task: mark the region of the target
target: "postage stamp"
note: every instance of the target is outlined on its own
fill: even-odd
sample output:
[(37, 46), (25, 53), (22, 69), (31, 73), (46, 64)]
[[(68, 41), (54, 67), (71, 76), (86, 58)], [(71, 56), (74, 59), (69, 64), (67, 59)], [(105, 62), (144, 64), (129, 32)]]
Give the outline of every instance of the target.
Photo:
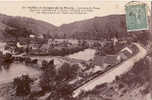
[(135, 5), (130, 5), (126, 6), (125, 11), (126, 9), (126, 16), (127, 30), (130, 31), (146, 30), (148, 30), (148, 19), (146, 9), (146, 5), (144, 4), (139, 4)]

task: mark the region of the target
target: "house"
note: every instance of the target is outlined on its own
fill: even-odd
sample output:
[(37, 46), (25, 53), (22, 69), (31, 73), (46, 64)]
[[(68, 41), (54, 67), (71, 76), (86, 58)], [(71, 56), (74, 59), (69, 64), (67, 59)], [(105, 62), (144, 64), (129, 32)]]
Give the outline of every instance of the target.
[(35, 38), (35, 35), (32, 34), (28, 36), (31, 38)]
[(42, 51), (47, 52), (50, 46), (47, 44), (43, 44), (40, 48)]
[(22, 45), (18, 42), (17, 41), (16, 46), (19, 48), (24, 48), (25, 46), (26, 45)]
[(32, 48), (30, 49), (35, 50), (39, 49), (39, 44), (31, 43), (30, 45), (29, 43), (29, 48)]
[(78, 45), (78, 40), (72, 39), (70, 39), (67, 41), (73, 45)]
[(129, 58), (133, 55), (133, 51), (128, 47), (126, 47), (122, 49), (118, 54), (119, 59), (124, 60), (128, 59)]
[(104, 66), (104, 64), (109, 65), (114, 65), (119, 63), (120, 61), (120, 60), (117, 55), (111, 55), (103, 56), (97, 55), (94, 57), (94, 61), (95, 65), (102, 66)]
[(128, 47), (126, 47), (122, 49), (121, 52), (125, 52), (126, 51), (131, 54), (133, 54), (133, 51)]
[(94, 57), (94, 61), (95, 65), (100, 66), (102, 66), (104, 63), (104, 56), (97, 55)]
[(127, 47), (126, 47), (121, 50), (120, 51), (118, 54), (112, 55), (100, 56), (102, 55), (97, 55), (94, 57), (94, 61), (95, 65), (102, 66), (105, 64), (111, 65), (115, 65), (119, 63), (124, 60), (126, 60), (131, 57), (134, 53), (131, 48)]
[(44, 35), (39, 35), (38, 38), (43, 39), (44, 39)]

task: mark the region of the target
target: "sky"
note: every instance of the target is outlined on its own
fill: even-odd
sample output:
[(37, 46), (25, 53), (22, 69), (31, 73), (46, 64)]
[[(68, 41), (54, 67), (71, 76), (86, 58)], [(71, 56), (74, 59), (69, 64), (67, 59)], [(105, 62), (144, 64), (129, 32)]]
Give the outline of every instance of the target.
[[(115, 0), (111, 1), (94, 1), (90, 0), (92, 1), (49, 1), (51, 2), (45, 1), (11, 1), (13, 2), (7, 1), (0, 1), (0, 13), (12, 16), (21, 16), (28, 17), (36, 19), (45, 21), (57, 26), (59, 26), (63, 24), (67, 24), (76, 21), (81, 21), (79, 20), (89, 19), (97, 16), (98, 17), (115, 14), (125, 14), (125, 5), (126, 5), (128, 1), (119, 1)], [(74, 8), (81, 7), (94, 7), (99, 8), (93, 11), (94, 12), (90, 12), (87, 14), (42, 14), (34, 13), (30, 11), (26, 8), (25, 10), (25, 7), (76, 7)], [(150, 8), (150, 2), (145, 2), (149, 6)]]

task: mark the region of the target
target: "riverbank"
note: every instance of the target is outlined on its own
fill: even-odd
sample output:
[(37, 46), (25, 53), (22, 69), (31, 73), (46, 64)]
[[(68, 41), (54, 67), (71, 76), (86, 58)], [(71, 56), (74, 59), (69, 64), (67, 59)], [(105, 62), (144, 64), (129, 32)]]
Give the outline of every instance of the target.
[[(134, 44), (138, 47), (139, 51), (139, 52), (132, 57), (128, 59), (128, 60), (117, 66), (115, 66), (119, 68), (114, 68), (114, 70), (106, 72), (105, 75), (107, 77), (100, 76), (92, 80), (91, 79), (91, 83), (87, 83), (83, 86), (82, 86), (83, 88), (80, 87), (80, 90), (83, 89), (90, 90), (94, 88), (96, 86), (106, 82), (110, 82), (114, 80), (116, 77), (117, 76), (118, 76), (127, 72), (132, 68), (132, 66), (146, 55), (146, 50), (139, 45), (140, 44)], [(65, 58), (73, 59), (84, 60), (86, 62), (87, 62), (92, 59), (93, 59), (96, 51), (91, 49), (92, 50), (88, 49), (86, 49), (77, 53), (75, 53), (71, 55), (69, 55), (62, 59), (64, 62)], [(23, 70), (16, 71), (20, 73), (12, 72), (17, 76), (18, 76), (24, 73), (26, 74), (30, 74), (31, 75), (35, 73), (36, 73), (34, 69), (33, 71), (33, 68), (29, 66), (29, 67), (25, 65), (24, 64), (24, 68), (23, 66), (19, 64), (18, 66), (14, 65), (14, 66), (10, 68), (13, 68), (15, 70), (17, 70), (21, 68), (21, 69), (25, 69)], [(82, 74), (90, 74), (88, 70), (88, 72), (82, 71), (81, 75)], [(40, 59), (43, 60), (43, 58), (41, 55)], [(76, 90), (78, 92), (82, 92), (80, 91), (78, 90), (79, 88)], [(47, 57), (50, 58), (49, 61), (50, 61), (51, 58), (54, 59), (51, 57)], [(89, 68), (93, 70), (94, 67), (91, 67), (93, 68)], [(87, 64), (86, 67), (88, 67)], [(76, 93), (75, 91), (73, 92)], [(46, 58), (45, 56), (44, 58)], [(35, 59), (34, 57), (33, 59)], [(59, 60), (58, 58), (57, 60)], [(82, 70), (81, 68), (80, 70)], [(91, 70), (90, 72), (92, 72)], [(3, 81), (5, 81), (4, 79)], [(16, 68), (17, 67), (19, 68)], [(13, 74), (12, 75), (13, 77)]]
[[(36, 75), (37, 78), (39, 74), (40, 76), (40, 74), (39, 70), (35, 69), (33, 66), (29, 66), (24, 64), (25, 60), (24, 62), (25, 59), (23, 60), (24, 57), (27, 58), (24, 56), (14, 56), (15, 58), (15, 62), (17, 63), (13, 63), (11, 64), (9, 69), (7, 70), (2, 70), (0, 73), (0, 78), (2, 86), (2, 88), (5, 83), (6, 85), (6, 87), (9, 82), (12, 82), (13, 79), (17, 77), (22, 75), (23, 74), (27, 74), (31, 76)], [(79, 52), (81, 53), (77, 53), (82, 60), (79, 60), (79, 58), (75, 59), (71, 57), (73, 57), (77, 54), (76, 53), (63, 57), (59, 56), (55, 57), (51, 56), (36, 56), (38, 57), (32, 56), (28, 58), (32, 59), (30, 61), (37, 59), (39, 63), (40, 60), (41, 61), (40, 65), (42, 62), (44, 60), (49, 61), (54, 59), (54, 63), (57, 67), (58, 65), (58, 64), (62, 62), (63, 63), (67, 62), (71, 64), (78, 63), (79, 61), (83, 61), (83, 63), (86, 59), (87, 60), (92, 59), (94, 54), (95, 54), (95, 50), (91, 49), (86, 49), (82, 51)], [(93, 53), (88, 53), (91, 51)], [(40, 64), (38, 63), (35, 65)], [(87, 55), (87, 59), (86, 58)], [(5, 93), (5, 90), (4, 91)]]
[(82, 90), (87, 91), (91, 90), (96, 87), (96, 86), (101, 84), (105, 83), (109, 82), (108, 83), (113, 81), (113, 79), (114, 81), (116, 76), (120, 76), (120, 75), (125, 73), (132, 69), (132, 68), (136, 62), (137, 62), (142, 59), (146, 56), (147, 52), (143, 47), (136, 43), (135, 45), (138, 47), (139, 51), (137, 54), (121, 64), (117, 66), (117, 67), (105, 74), (97, 77), (93, 80), (92, 80), (86, 84), (82, 86), (74, 91), (74, 97), (80, 94)]
[(29, 54), (30, 55), (35, 56), (39, 55), (37, 56), (65, 56), (71, 54), (76, 53), (80, 51), (84, 51), (83, 50), (88, 48), (86, 47), (81, 47), (75, 46), (73, 47), (56, 47), (52, 48), (47, 51), (43, 51), (42, 53), (42, 51), (34, 50), (30, 51)]
[(34, 77), (34, 75), (38, 76), (41, 72), (38, 70), (34, 68), (25, 66), (24, 64), (11, 64), (11, 66), (8, 70), (4, 70), (0, 71), (0, 84), (5, 83), (11, 82), (13, 79), (24, 74), (27, 74), (31, 76), (32, 77)]

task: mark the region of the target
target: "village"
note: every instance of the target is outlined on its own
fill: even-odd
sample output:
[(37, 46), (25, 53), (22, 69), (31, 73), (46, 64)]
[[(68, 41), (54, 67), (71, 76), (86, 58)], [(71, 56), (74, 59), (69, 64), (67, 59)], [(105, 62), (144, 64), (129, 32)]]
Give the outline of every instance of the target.
[[(37, 70), (39, 71), (30, 73), (29, 77), (34, 76), (34, 79), (37, 79), (36, 83), (34, 82), (35, 85), (32, 85), (31, 93), (36, 92), (40, 93), (41, 95), (50, 91), (49, 87), (50, 87), (51, 82), (49, 77), (52, 77), (52, 73), (56, 73), (54, 77), (56, 81), (65, 82), (64, 84), (70, 85), (70, 87), (66, 87), (70, 89), (70, 93), (84, 84), (97, 77), (100, 75), (107, 73), (108, 71), (114, 68), (131, 57), (135, 55), (139, 52), (138, 48), (130, 41), (124, 40), (119, 40), (115, 37), (110, 40), (106, 41), (95, 40), (89, 41), (91, 40), (85, 40), (55, 39), (49, 38), (47, 39), (42, 36), (39, 36), (31, 35), (27, 38), (25, 38), (18, 41), (14, 41), (10, 40), (3, 44), (0, 50), (1, 50), (1, 71), (12, 69), (19, 64), (26, 66)], [(22, 74), (15, 74), (12, 78), (15, 78), (22, 75), (27, 75), (28, 71), (24, 73), (24, 70)], [(13, 79), (10, 78), (9, 80), (3, 80), (4, 83), (12, 82)], [(44, 84), (45, 80), (48, 84)], [(109, 47), (110, 48), (114, 49), (110, 51)], [(39, 84), (43, 86), (39, 87)], [(31, 97), (35, 99), (35, 96)]]
[[(150, 95), (150, 79), (149, 69), (152, 64), (152, 54), (151, 50), (152, 46), (151, 37), (148, 20), (149, 16), (146, 11), (147, 7), (147, 3), (131, 1), (133, 2), (121, 2), (119, 7), (111, 2), (114, 8), (121, 8), (120, 13), (115, 11), (111, 12), (109, 8), (109, 3), (104, 3), (105, 6), (98, 5), (103, 9), (96, 9), (97, 8), (92, 2), (90, 6), (94, 5), (95, 10), (100, 10), (89, 16), (74, 15), (75, 17), (69, 15), (65, 13), (60, 15), (42, 15), (48, 13), (44, 12), (42, 14), (32, 12), (30, 17), (28, 16), (29, 12), (27, 11), (28, 14), (22, 16), (18, 15), (0, 14), (0, 100), (147, 100), (147, 95)], [(30, 9), (37, 9), (42, 8), (46, 9), (48, 7), (40, 7), (32, 6), (30, 7), (23, 7), (22, 11)], [(76, 7), (63, 5), (67, 9), (71, 10)], [(58, 6), (52, 2), (52, 8)], [(30, 2), (34, 5), (38, 3)], [(107, 11), (103, 12), (106, 7)], [(70, 5), (74, 5), (71, 1)], [(83, 5), (79, 7), (83, 9)], [(9, 10), (9, 7), (4, 8)], [(104, 14), (107, 12), (108, 16)], [(63, 21), (59, 18), (65, 19)]]

